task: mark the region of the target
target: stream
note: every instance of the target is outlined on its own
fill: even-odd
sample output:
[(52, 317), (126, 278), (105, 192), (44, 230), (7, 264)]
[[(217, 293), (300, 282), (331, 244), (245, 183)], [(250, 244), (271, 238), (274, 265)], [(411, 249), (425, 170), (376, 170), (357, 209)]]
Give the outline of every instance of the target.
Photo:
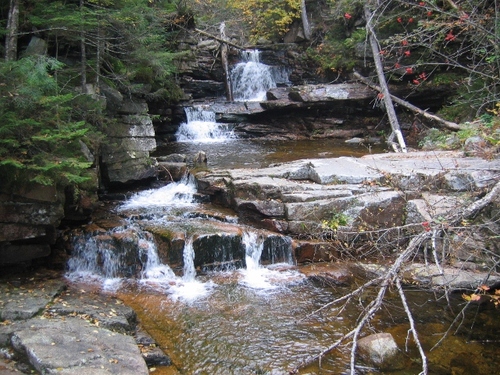
[[(97, 287), (100, 292), (116, 295), (135, 310), (142, 326), (172, 360), (173, 366), (155, 368), (155, 374), (243, 374), (288, 374), (296, 370), (301, 374), (348, 374), (349, 348), (342, 346), (318, 362), (311, 359), (353, 328), (360, 314), (377, 291), (370, 289), (350, 303), (342, 304), (314, 313), (320, 307), (350, 291), (365, 280), (355, 278), (351, 285), (332, 285), (307, 278), (294, 261), (292, 239), (239, 224), (235, 213), (196, 200), (196, 183), (187, 177), (180, 182), (136, 193), (126, 201), (112, 204), (108, 209), (115, 225), (107, 225), (106, 230), (81, 232), (74, 237), (72, 256), (68, 263), (67, 278), (72, 282)], [(496, 335), (500, 327), (497, 313), (490, 305), (471, 308), (463, 315), (459, 329), (454, 328), (436, 349), (430, 350), (448, 329), (464, 305), (459, 293), (444, 298), (444, 290), (426, 291), (410, 287), (407, 296), (416, 318), (421, 340), (429, 357), (431, 374), (495, 374), (499, 369), (500, 349)], [(360, 156), (370, 152), (383, 152), (382, 148), (329, 140), (293, 141), (238, 140), (227, 125), (217, 123), (212, 115), (201, 108), (190, 108), (186, 110), (188, 121), (179, 128), (178, 141), (156, 152), (156, 156), (174, 153), (191, 155), (203, 150), (208, 154), (208, 168), (257, 168), (276, 163), (312, 157)], [(384, 307), (367, 328), (367, 332), (391, 332), (406, 358), (399, 369), (389, 374), (419, 374), (422, 368), (414, 342), (407, 341), (409, 323), (396, 294), (390, 293)], [(254, 100), (241, 86), (237, 92), (241, 100)], [(359, 372), (366, 374), (384, 373), (360, 365)], [(251, 72), (258, 63), (251, 57)], [(236, 73), (243, 76), (243, 67)]]

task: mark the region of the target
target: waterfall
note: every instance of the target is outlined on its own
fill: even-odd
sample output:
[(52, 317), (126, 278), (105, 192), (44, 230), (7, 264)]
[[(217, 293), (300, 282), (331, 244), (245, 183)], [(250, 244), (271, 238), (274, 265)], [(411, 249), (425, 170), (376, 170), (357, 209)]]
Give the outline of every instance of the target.
[(196, 271), (194, 263), (194, 250), (192, 244), (192, 239), (188, 239), (185, 243), (183, 254), (184, 267), (183, 268), (183, 277), (170, 287), (171, 298), (174, 300), (182, 300), (186, 302), (192, 302), (197, 300), (200, 298), (208, 296), (211, 292), (215, 284), (211, 281), (206, 282), (202, 282), (196, 279)]
[(227, 124), (221, 124), (216, 122), (215, 112), (207, 110), (200, 106), (195, 106), (193, 107), (185, 107), (184, 110), (186, 114), (187, 122), (181, 124), (176, 134), (177, 141), (182, 142), (217, 142), (229, 140), (235, 138), (234, 134)]
[(242, 62), (238, 63), (231, 71), (231, 81), (233, 85), (232, 90), (235, 101), (266, 101), (266, 93), (269, 89), (277, 87), (277, 83), (287, 83), (289, 74), (287, 70), (283, 68), (279, 68), (266, 65), (260, 62), (260, 51), (256, 50), (248, 50), (241, 53)]
[(194, 259), (195, 255), (194, 250), (192, 244), (192, 240), (188, 240), (185, 244), (183, 254), (183, 259), (184, 263), (183, 268), (183, 280), (187, 282), (191, 282), (195, 280), (196, 275), (196, 271), (194, 263)]
[(148, 240), (142, 240), (140, 247), (146, 250), (147, 259), (144, 270), (142, 271), (141, 280), (144, 282), (160, 282), (158, 283), (170, 282), (171, 280), (175, 280), (176, 276), (173, 271), (169, 266), (162, 263), (159, 258), (157, 248), (155, 243), (152, 238), (148, 238)]
[(67, 277), (72, 280), (78, 280), (93, 281), (101, 284), (106, 289), (118, 288), (123, 278), (131, 278), (138, 277), (142, 280), (158, 283), (168, 282), (174, 279), (175, 275), (169, 266), (161, 263), (159, 259), (157, 249), (152, 234), (132, 225), (118, 227), (106, 233), (97, 234), (93, 233), (88, 233), (74, 239), (72, 256), (67, 263)]
[[(285, 272), (282, 270), (276, 271), (270, 268), (263, 267), (260, 263), (261, 258), (264, 250), (265, 240), (258, 232), (244, 232), (242, 240), (246, 250), (246, 254), (245, 258), (246, 262), (246, 268), (241, 270), (240, 271), (243, 277), (240, 281), (240, 283), (252, 289), (266, 291), (276, 289), (281, 285), (280, 281), (293, 279), (297, 279), (297, 272)], [(291, 256), (286, 258), (287, 265), (292, 264)], [(291, 242), (288, 251), (291, 255)]]

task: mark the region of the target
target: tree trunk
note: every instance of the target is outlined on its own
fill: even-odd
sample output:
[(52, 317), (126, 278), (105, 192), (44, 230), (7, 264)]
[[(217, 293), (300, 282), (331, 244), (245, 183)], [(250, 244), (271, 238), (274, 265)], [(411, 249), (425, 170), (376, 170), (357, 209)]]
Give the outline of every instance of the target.
[(306, 0), (301, 0), (301, 18), (304, 32), (304, 36), (306, 40), (310, 40), (311, 38), (311, 28), (308, 19), (306, 7)]
[(382, 93), (386, 111), (392, 130), (392, 134), (389, 139), (394, 151), (399, 151), (391, 139), (393, 135), (398, 139), (399, 146), (402, 152), (407, 152), (406, 146), (399, 124), (394, 108), (389, 90), (386, 81), (377, 40), (375, 32), (371, 25), (371, 12), (366, 3), (364, 9), (365, 10), (366, 26), (369, 40), (372, 51), (378, 78)]
[[(82, 93), (86, 94), (87, 93), (87, 89), (86, 84), (87, 86), (86, 65), (87, 65), (86, 56), (85, 33), (82, 25), (80, 32), (80, 41), (81, 59), (80, 63), (81, 65), (80, 69), (81, 79), (81, 87)], [(81, 15), (83, 18), (83, 14), (84, 0), (80, 0), (80, 9)], [(83, 19), (82, 22), (83, 24)]]
[(225, 24), (223, 21), (220, 26), (220, 34), (222, 42), (221, 45), (221, 57), (225, 78), (226, 97), (228, 101), (233, 101), (232, 85), (231, 84), (229, 68), (228, 57), (228, 46), (225, 42), (226, 38), (225, 31)]
[(17, 58), (17, 48), (19, 20), (19, 0), (10, 0), (10, 4), (7, 23), (7, 32), (5, 44), (5, 61), (15, 61)]

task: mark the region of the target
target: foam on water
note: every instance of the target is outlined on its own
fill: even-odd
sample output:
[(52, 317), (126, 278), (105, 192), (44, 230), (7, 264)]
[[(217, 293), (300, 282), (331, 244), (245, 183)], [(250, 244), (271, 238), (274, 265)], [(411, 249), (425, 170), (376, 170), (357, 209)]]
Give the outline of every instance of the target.
[(162, 207), (166, 207), (191, 205), (193, 202), (193, 197), (197, 190), (195, 181), (193, 177), (190, 175), (185, 177), (179, 182), (169, 184), (161, 188), (142, 191), (134, 195), (122, 205), (120, 206), (119, 210)]
[(207, 110), (202, 107), (192, 106), (194, 107), (185, 107), (184, 109), (187, 121), (181, 124), (176, 134), (176, 138), (178, 142), (197, 142), (202, 143), (221, 142), (237, 138), (227, 124), (221, 124), (216, 122), (215, 112)]

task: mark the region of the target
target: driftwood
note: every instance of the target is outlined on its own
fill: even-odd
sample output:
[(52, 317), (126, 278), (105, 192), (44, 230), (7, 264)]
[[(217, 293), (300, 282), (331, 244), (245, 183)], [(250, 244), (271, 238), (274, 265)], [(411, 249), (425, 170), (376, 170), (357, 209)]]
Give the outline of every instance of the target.
[[(391, 99), (396, 103), (422, 116), (427, 119), (436, 123), (447, 129), (451, 130), (456, 131), (461, 129), (459, 125), (453, 122), (447, 121), (437, 116), (427, 112), (404, 100), (391, 94)], [(382, 93), (381, 87), (375, 84), (368, 79), (357, 72), (354, 72), (354, 77), (363, 83), (372, 88)]]
[[(365, 6), (366, 30), (367, 30), (369, 42), (372, 50), (373, 57), (382, 94), (386, 112), (392, 129), (392, 133), (388, 140), (395, 152), (399, 151), (406, 152), (407, 150), (405, 142), (399, 124), (388, 87), (386, 81), (382, 63), (380, 56), (380, 52), (375, 32), (372, 27), (371, 22), (372, 15), (366, 3)], [(392, 141), (395, 135), (397, 139), (401, 150), (398, 150), (397, 146)]]

